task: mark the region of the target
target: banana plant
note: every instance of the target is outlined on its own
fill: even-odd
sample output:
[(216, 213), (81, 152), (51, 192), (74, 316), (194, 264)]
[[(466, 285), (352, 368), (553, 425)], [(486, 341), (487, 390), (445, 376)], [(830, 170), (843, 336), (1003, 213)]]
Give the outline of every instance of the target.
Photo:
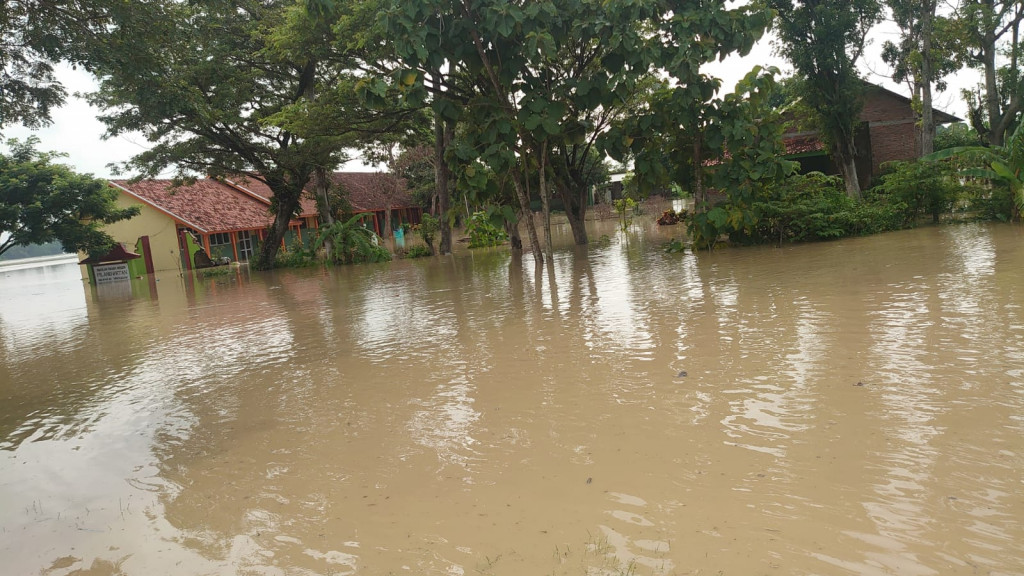
[(320, 229), (320, 233), (316, 239), (313, 246), (314, 250), (319, 250), (327, 245), (329, 239), (332, 252), (326, 255), (329, 260), (336, 263), (347, 264), (390, 261), (391, 257), (390, 252), (382, 244), (382, 240), (374, 231), (363, 224), (364, 219), (369, 217), (368, 214), (362, 213), (353, 216), (347, 220), (338, 220), (331, 224)]
[(984, 167), (975, 166), (962, 169), (959, 174), (966, 177), (978, 178), (1005, 183), (1009, 188), (1014, 202), (1013, 219), (1019, 220), (1024, 209), (1024, 122), (1022, 122), (1002, 147), (968, 146), (955, 147), (937, 151), (922, 158), (925, 160), (940, 160), (950, 158), (957, 158), (969, 163), (983, 163)]

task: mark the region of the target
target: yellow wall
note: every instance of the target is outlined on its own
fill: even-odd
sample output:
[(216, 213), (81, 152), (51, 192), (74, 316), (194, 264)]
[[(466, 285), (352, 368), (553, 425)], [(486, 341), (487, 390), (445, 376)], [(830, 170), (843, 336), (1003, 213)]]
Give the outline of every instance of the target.
[[(134, 247), (140, 236), (146, 235), (150, 236), (150, 245), (155, 271), (182, 269), (176, 233), (176, 224), (170, 217), (122, 192), (117, 197), (117, 207), (122, 208), (133, 206), (140, 206), (140, 214), (130, 219), (106, 225), (104, 229), (117, 242), (126, 243), (131, 251)], [(82, 266), (83, 278), (88, 278), (86, 267)]]

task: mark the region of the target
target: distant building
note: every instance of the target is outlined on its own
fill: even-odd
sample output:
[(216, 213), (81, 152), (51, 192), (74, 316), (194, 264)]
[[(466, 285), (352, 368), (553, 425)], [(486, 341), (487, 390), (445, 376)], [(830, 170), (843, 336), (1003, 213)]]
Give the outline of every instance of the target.
[[(856, 127), (855, 142), (858, 152), (856, 159), (859, 181), (865, 189), (872, 179), (881, 173), (881, 165), (887, 162), (901, 160), (912, 160), (920, 157), (920, 142), (917, 115), (912, 108), (910, 99), (880, 86), (867, 84), (864, 96), (864, 101), (859, 123)], [(819, 171), (828, 174), (839, 174), (838, 168), (829, 156), (818, 132), (808, 128), (805, 119), (790, 117), (790, 132), (783, 136), (788, 158), (801, 162), (801, 172)], [(933, 110), (936, 125), (962, 121), (957, 117), (938, 110)]]

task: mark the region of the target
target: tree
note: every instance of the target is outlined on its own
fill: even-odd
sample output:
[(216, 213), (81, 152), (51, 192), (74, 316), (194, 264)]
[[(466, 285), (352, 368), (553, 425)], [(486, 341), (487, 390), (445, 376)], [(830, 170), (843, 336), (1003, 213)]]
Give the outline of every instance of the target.
[(734, 53), (747, 54), (769, 25), (774, 13), (758, 3), (728, 8), (729, 3), (717, 0), (706, 0), (699, 2), (681, 2), (662, 7), (670, 12), (658, 15), (655, 21), (660, 34), (651, 45), (654, 66), (667, 73), (672, 81), (656, 88), (632, 113), (605, 133), (604, 144), (613, 157), (620, 161), (632, 155), (639, 185), (644, 190), (688, 181), (699, 211), (706, 209), (705, 172), (708, 163), (724, 154), (726, 144), (721, 131), (712, 129), (722, 120), (722, 98), (717, 95), (721, 87), (721, 80), (700, 71), (703, 65)]
[(106, 112), (99, 118), (106, 124), (108, 137), (135, 130), (144, 133), (154, 147), (136, 156), (124, 166), (148, 176), (172, 167), (181, 181), (197, 174), (228, 176), (243, 173), (266, 184), (272, 192), (271, 209), (276, 216), (262, 243), (257, 268), (270, 268), (312, 174), (333, 170), (339, 161), (341, 148), (351, 144), (355, 135), (381, 129), (381, 116), (366, 108), (358, 97), (360, 55), (354, 51), (337, 50), (336, 32), (302, 5), (286, 0), (211, 1), (184, 4), (173, 0), (151, 0), (131, 4), (144, 6), (141, 19), (130, 14), (119, 21), (91, 63), (100, 77), (100, 89), (90, 100)]
[(878, 0), (769, 0), (770, 5), (778, 11), (777, 19), (779, 40), (776, 48), (794, 67), (796, 73), (806, 81), (804, 99), (817, 113), (822, 136), (843, 177), (848, 195), (854, 198), (861, 198), (861, 188), (855, 163), (856, 149), (854, 138), (862, 105), (862, 83), (854, 65), (862, 54), (867, 33), (880, 19), (882, 11)]
[(378, 196), (385, 208), (385, 221), (383, 237), (388, 237), (392, 234), (391, 215), (393, 201), (406, 187), (402, 174), (411, 164), (415, 164), (420, 158), (422, 149), (431, 139), (431, 124), (427, 109), (419, 109), (405, 117), (404, 121), (396, 124), (389, 129), (362, 143), (361, 148), (363, 160), (375, 166), (384, 166), (388, 173), (375, 180)]
[(337, 147), (332, 143), (303, 139), (291, 131), (268, 125), (267, 120), (291, 105), (304, 100), (318, 79), (317, 62), (288, 59), (271, 54), (271, 26), (286, 19), (285, 2), (229, 2), (179, 3), (168, 0), (152, 0), (143, 3), (164, 17), (153, 21), (129, 17), (118, 21), (95, 65), (101, 88), (89, 98), (105, 112), (98, 118), (106, 124), (108, 137), (140, 130), (154, 146), (131, 159), (124, 167), (150, 177), (168, 168), (176, 169), (177, 179), (184, 181), (197, 174), (228, 176), (243, 173), (266, 184), (273, 193), (271, 208), (276, 216), (263, 241), (257, 268), (270, 268), (313, 169), (330, 163)]
[[(1024, 17), (1024, 4), (1018, 0), (962, 0), (957, 14), (960, 33), (963, 43), (963, 57), (982, 69), (984, 74), (984, 87), (975, 94), (967, 93), (972, 127), (992, 146), (1002, 146), (1006, 132), (1011, 131), (1024, 107), (1024, 76), (1020, 68), (1022, 49), (1020, 41), (1020, 30)], [(1005, 67), (997, 66), (997, 57), (1001, 51), (1009, 60)]]
[(974, 146), (978, 146), (982, 144), (981, 138), (975, 130), (964, 123), (960, 122), (937, 128), (936, 133), (936, 138), (934, 144), (935, 151), (956, 147)]
[(891, 10), (894, 21), (900, 26), (901, 36), (899, 44), (888, 41), (884, 43), (882, 57), (893, 69), (893, 81), (909, 83), (913, 97), (913, 103), (920, 116), (920, 154), (927, 155), (934, 151), (934, 142), (936, 134), (932, 94), (933, 86), (940, 90), (946, 89), (942, 77), (956, 71), (962, 65), (954, 57), (951, 40), (952, 28), (950, 21), (937, 14), (938, 0), (884, 0)]
[[(491, 0), (470, 3), (464, 0), (394, 0), (379, 16), (404, 65), (425, 77), (444, 66), (470, 80), (468, 90), (434, 90), (447, 98), (434, 101), (441, 114), (467, 124), (458, 152), (467, 184), (487, 185), (489, 174), (508, 175), (521, 214), (530, 215), (531, 173), (536, 170), (541, 201), (548, 199), (548, 166), (552, 164), (551, 151), (586, 137), (592, 112), (621, 104), (634, 92), (639, 81), (660, 68), (686, 84), (682, 89), (690, 98), (679, 100), (687, 112), (692, 101), (704, 101), (714, 94), (693, 82), (701, 64), (731, 52), (748, 50), (768, 24), (767, 11), (746, 6), (727, 11), (725, 0), (682, 1), (678, 0), (613, 0), (598, 3), (561, 0), (520, 3)], [(628, 134), (622, 128), (605, 131), (598, 145), (621, 158), (628, 153), (633, 141), (648, 137), (656, 118), (645, 114), (647, 125), (635, 124), (640, 134)], [(532, 218), (525, 219), (538, 264), (544, 260)], [(458, 110), (451, 110), (453, 100), (462, 104)]]
[(51, 111), (64, 103), (67, 93), (55, 76), (53, 65), (60, 60), (83, 61), (82, 52), (76, 51), (84, 39), (97, 31), (107, 19), (108, 4), (102, 0), (95, 2), (48, 2), (40, 0), (5, 0), (0, 11), (0, 128), (19, 123), (31, 128), (49, 124)]
[(36, 151), (37, 139), (29, 138), (25, 143), (11, 138), (7, 143), (10, 149), (10, 155), (0, 155), (0, 255), (15, 246), (27, 246), (59, 240), (65, 252), (85, 252), (91, 255), (102, 255), (109, 251), (115, 241), (102, 230), (103, 225), (127, 219), (139, 213), (138, 207), (119, 209), (116, 204), (117, 192), (108, 186), (105, 181), (74, 173), (69, 167), (53, 162), (60, 155)]

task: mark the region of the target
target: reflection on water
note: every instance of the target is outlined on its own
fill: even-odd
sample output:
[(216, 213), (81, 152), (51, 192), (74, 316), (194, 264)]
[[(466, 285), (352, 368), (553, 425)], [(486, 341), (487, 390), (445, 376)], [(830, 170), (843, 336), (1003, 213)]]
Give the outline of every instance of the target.
[(612, 236), (612, 243), (574, 249), (563, 226), (554, 261), (541, 268), (501, 250), (464, 251), (454, 257), (345, 268), (234, 274), (202, 281), (165, 274), (119, 299), (82, 285), (76, 265), (0, 271), (0, 551), (10, 574), (756, 574), (1019, 574), (1024, 563), (1023, 499), (1024, 435), (1024, 253), (1020, 227), (969, 225), (926, 229), (816, 245), (668, 255), (659, 247), (672, 233), (642, 222), (628, 234), (599, 222), (591, 234)]

